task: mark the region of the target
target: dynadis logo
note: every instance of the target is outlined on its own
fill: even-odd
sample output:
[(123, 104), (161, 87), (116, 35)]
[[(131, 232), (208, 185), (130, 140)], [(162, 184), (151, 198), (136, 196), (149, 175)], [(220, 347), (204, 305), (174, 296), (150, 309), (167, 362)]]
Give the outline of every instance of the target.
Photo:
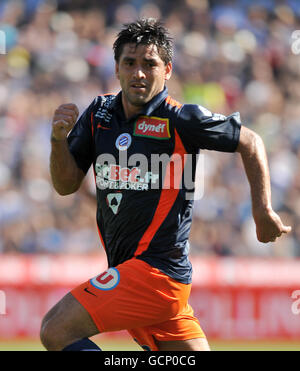
[(169, 139), (170, 137), (169, 126), (169, 119), (165, 118), (153, 117), (144, 116), (140, 116), (135, 123), (134, 134), (136, 136), (148, 137), (160, 139)]

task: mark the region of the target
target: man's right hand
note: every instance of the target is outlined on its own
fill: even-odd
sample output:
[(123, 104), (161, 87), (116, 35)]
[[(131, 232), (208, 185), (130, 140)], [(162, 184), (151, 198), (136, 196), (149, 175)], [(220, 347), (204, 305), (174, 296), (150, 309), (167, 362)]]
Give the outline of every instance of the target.
[(71, 103), (63, 104), (58, 107), (55, 112), (52, 123), (52, 127), (51, 140), (57, 141), (61, 141), (66, 139), (68, 134), (74, 126), (77, 120), (79, 113), (79, 111), (76, 105)]

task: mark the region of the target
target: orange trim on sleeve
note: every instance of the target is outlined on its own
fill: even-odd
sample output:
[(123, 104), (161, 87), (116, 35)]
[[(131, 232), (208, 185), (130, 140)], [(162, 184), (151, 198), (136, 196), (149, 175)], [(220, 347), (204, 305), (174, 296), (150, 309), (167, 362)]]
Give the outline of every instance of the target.
[(167, 96), (166, 100), (166, 104), (167, 103), (175, 107), (181, 108), (182, 106), (182, 104), (177, 101), (170, 96)]
[(114, 92), (110, 93), (106, 93), (98, 95), (101, 97), (102, 96), (114, 95), (115, 96), (119, 93), (117, 92)]

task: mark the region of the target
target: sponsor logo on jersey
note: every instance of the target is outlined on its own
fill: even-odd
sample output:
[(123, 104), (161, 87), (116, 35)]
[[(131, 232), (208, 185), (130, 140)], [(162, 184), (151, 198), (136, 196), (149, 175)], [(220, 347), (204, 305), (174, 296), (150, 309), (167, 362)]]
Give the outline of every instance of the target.
[(94, 296), (98, 296), (94, 294), (94, 293), (89, 290), (88, 290), (87, 286), (85, 289), (84, 287), (84, 291)]
[(134, 131), (133, 135), (138, 136), (154, 138), (159, 139), (169, 139), (170, 137), (169, 124), (169, 119), (167, 118), (152, 117), (144, 116), (140, 116), (135, 123)]
[(117, 139), (116, 140), (115, 144), (117, 148), (121, 151), (125, 151), (126, 150), (130, 147), (132, 139), (130, 134), (126, 133), (122, 133), (124, 134), (119, 135)]
[(119, 207), (123, 196), (122, 193), (118, 192), (116, 193), (110, 193), (106, 196), (106, 200), (107, 204), (112, 211), (115, 215), (118, 213)]
[(145, 172), (144, 176), (142, 176), (141, 171), (138, 167), (123, 167), (119, 165), (115, 164), (105, 165), (101, 165), (96, 163), (95, 169), (96, 173), (96, 183), (99, 189), (129, 190), (136, 190), (140, 191), (149, 189), (149, 185), (157, 183), (159, 179), (159, 175), (149, 171)]

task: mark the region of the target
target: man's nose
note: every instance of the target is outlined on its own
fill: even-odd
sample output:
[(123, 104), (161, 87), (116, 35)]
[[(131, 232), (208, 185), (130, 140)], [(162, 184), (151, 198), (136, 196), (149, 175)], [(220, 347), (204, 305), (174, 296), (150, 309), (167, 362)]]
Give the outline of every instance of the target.
[(145, 74), (144, 70), (143, 70), (142, 66), (136, 66), (135, 70), (134, 71), (134, 77), (138, 79), (142, 79), (146, 77)]

